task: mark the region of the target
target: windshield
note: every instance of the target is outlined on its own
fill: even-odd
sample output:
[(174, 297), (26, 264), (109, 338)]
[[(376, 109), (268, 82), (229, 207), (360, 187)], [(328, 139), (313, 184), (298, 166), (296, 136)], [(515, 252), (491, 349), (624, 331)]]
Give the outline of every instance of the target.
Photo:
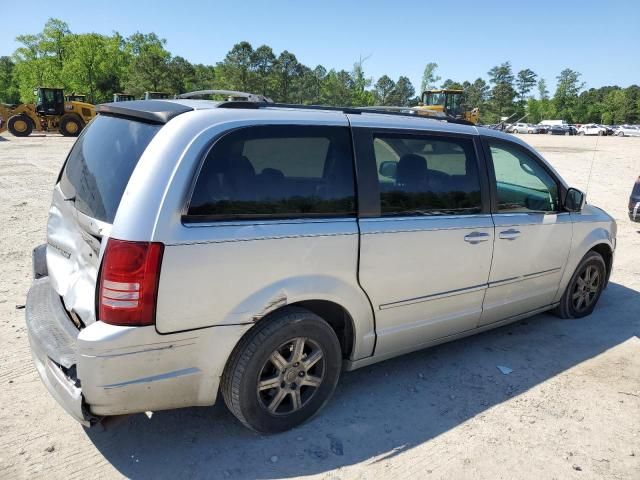
[(121, 118), (100, 115), (84, 130), (73, 147), (65, 164), (60, 180), (62, 191), (67, 198), (73, 200), (77, 210), (97, 220), (113, 223), (117, 209), (130, 177), (142, 154), (161, 126), (148, 124)]
[(446, 99), (446, 95), (443, 93), (424, 92), (423, 97), (423, 103), (426, 105), (439, 105), (444, 106)]
[(462, 92), (443, 92), (439, 93), (431, 92), (425, 92), (423, 95), (423, 104), (430, 106), (443, 106), (446, 113), (453, 116), (458, 116), (462, 114)]

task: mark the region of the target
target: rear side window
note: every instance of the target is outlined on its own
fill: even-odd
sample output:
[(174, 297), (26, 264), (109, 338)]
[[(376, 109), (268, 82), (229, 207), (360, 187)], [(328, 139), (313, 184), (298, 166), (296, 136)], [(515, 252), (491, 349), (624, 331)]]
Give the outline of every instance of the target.
[(208, 218), (218, 219), (287, 218), (318, 216), (347, 216), (355, 214), (354, 174), (349, 130), (343, 127), (289, 126), (282, 125), (249, 127), (231, 132), (215, 143), (205, 159), (194, 189), (188, 212), (189, 219)]
[(443, 215), (472, 214), (481, 212), (481, 190), (476, 156), (472, 140), (460, 138), (433, 136), (394, 134), (375, 134), (373, 140), (380, 191), (381, 215)]
[(161, 126), (148, 124), (121, 118), (99, 115), (82, 133), (76, 142), (69, 155), (60, 179), (62, 190), (66, 197), (74, 200), (76, 208), (81, 212), (95, 219), (109, 223), (113, 223), (118, 206), (131, 175), (142, 154)]

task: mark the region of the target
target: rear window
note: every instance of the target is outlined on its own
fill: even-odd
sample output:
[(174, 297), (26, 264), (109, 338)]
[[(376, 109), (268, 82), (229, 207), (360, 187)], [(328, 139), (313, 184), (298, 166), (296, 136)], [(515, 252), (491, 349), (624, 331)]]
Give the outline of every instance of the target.
[(142, 154), (161, 126), (148, 124), (116, 117), (100, 115), (83, 132), (71, 150), (61, 176), (61, 189), (67, 198), (73, 198), (77, 209), (81, 212), (95, 219), (109, 223), (113, 223), (118, 206), (130, 177)]
[(344, 127), (300, 126), (283, 125), (250, 127), (231, 132), (219, 140), (211, 149), (204, 162), (195, 186), (188, 213), (190, 220), (207, 219), (297, 218), (303, 217), (346, 216), (355, 215), (354, 173), (349, 131)]

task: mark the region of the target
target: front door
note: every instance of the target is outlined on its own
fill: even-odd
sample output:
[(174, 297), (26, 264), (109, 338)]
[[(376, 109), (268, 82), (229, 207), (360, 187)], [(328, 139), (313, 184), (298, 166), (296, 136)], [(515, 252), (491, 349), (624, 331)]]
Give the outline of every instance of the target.
[[(375, 355), (392, 355), (412, 350), (440, 338), (475, 328), (480, 318), (484, 294), (488, 279), (493, 247), (493, 225), (487, 203), (483, 209), (483, 185), (487, 181), (479, 164), (473, 137), (354, 128), (359, 178), (361, 216), (359, 222), (361, 235), (359, 276), (360, 284), (367, 293), (375, 310), (377, 339)], [(375, 207), (370, 211), (371, 191), (375, 192)], [(366, 165), (376, 169), (370, 174), (363, 171)]]
[(569, 252), (572, 234), (571, 214), (561, 211), (559, 196), (559, 183), (552, 172), (531, 153), (517, 144), (487, 139), (487, 147), (493, 171), (489, 176), (495, 176), (494, 209), (495, 239), (489, 286), (486, 292), (480, 324), (485, 325), (516, 315), (533, 311), (550, 305), (555, 297)]

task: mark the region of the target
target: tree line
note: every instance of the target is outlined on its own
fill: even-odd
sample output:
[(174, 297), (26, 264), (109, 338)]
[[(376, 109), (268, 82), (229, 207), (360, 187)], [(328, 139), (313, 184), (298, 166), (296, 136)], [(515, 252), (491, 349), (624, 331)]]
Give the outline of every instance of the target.
[(63, 87), (66, 92), (84, 93), (95, 103), (110, 101), (115, 92), (126, 92), (139, 97), (146, 91), (162, 91), (176, 93), (207, 89), (228, 89), (263, 94), (278, 102), (348, 106), (411, 106), (419, 103), (421, 92), (428, 88), (459, 88), (464, 90), (464, 103), (470, 108), (479, 107), (482, 123), (494, 123), (505, 117), (535, 123), (543, 119), (560, 118), (573, 123), (640, 123), (640, 87), (635, 85), (625, 88), (610, 86), (585, 90), (579, 73), (567, 68), (556, 77), (558, 87), (552, 96), (548, 90), (546, 81), (529, 68), (514, 72), (509, 61), (498, 65), (487, 72), (487, 79), (480, 77), (472, 81), (443, 80), (437, 74), (438, 65), (434, 62), (426, 64), (419, 92), (406, 76), (392, 77), (384, 74), (375, 81), (366, 75), (364, 69), (367, 58), (356, 59), (351, 70), (304, 65), (288, 49), (276, 54), (267, 44), (255, 47), (245, 41), (235, 44), (222, 60), (213, 65), (194, 64), (180, 56), (174, 56), (166, 49), (166, 41), (153, 33), (136, 33), (128, 37), (118, 34), (72, 33), (67, 24), (59, 19), (49, 19), (40, 33), (20, 35), (16, 40), (20, 45), (12, 56), (0, 57), (0, 103), (33, 102), (33, 89), (37, 86)]

